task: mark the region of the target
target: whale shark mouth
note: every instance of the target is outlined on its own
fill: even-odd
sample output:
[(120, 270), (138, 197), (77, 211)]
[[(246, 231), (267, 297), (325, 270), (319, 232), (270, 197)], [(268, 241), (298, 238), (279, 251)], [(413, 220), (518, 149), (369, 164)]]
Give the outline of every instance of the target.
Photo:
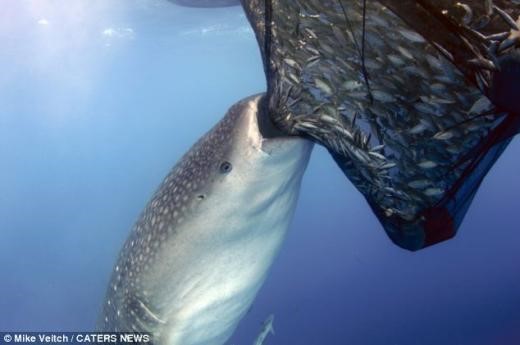
[(520, 94), (520, 56), (517, 51), (520, 46), (520, 6), (513, 1), (442, 1), (290, 0), (242, 0), (242, 4), (255, 32), (262, 54), (268, 86), (266, 104), (270, 118), (278, 128), (287, 134), (305, 136), (326, 147), (342, 170), (367, 200), (389, 236), (397, 245), (410, 250), (417, 250), (454, 236), (481, 182), (520, 127), (519, 101), (511, 95)]

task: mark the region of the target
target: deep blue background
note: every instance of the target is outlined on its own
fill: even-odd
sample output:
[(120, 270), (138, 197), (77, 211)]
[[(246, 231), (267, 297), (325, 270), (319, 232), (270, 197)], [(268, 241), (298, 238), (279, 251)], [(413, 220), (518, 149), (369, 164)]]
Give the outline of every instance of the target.
[[(94, 325), (117, 252), (145, 203), (169, 169), (200, 135), (207, 131), (236, 100), (265, 89), (257, 45), (240, 8), (207, 10), (179, 8), (163, 0), (0, 0), (0, 330), (90, 330)], [(251, 344), (268, 314), (275, 313), (275, 334), (265, 344), (434, 345), (509, 345), (520, 343), (520, 235), (518, 197), (520, 190), (520, 142), (515, 139), (483, 184), (456, 239), (417, 253), (408, 253), (392, 245), (359, 193), (352, 187), (322, 148), (316, 148), (302, 187), (300, 202), (290, 234), (269, 278), (230, 344)]]

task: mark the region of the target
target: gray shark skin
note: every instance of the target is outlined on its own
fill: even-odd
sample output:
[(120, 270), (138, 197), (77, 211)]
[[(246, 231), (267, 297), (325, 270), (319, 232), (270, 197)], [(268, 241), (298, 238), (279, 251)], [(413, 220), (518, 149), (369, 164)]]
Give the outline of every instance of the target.
[(262, 98), (257, 95), (241, 101), (234, 105), (217, 125), (197, 142), (176, 165), (160, 186), (135, 225), (120, 254), (113, 272), (98, 327), (99, 331), (134, 331), (151, 333), (154, 344), (207, 345), (223, 344), (231, 335), (240, 319), (244, 316), (261, 286), (282, 243), (294, 213), (303, 174), (306, 168), (312, 148), (312, 142), (296, 137), (281, 137), (266, 139), (260, 134), (258, 120), (262, 115), (259, 105)]

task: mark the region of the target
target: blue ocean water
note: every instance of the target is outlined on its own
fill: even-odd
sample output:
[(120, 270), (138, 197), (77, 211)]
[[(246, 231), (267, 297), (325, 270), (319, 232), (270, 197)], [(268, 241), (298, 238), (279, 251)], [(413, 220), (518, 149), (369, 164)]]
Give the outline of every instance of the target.
[[(75, 331), (92, 329), (98, 315), (115, 258), (134, 221), (166, 173), (191, 144), (221, 118), (229, 106), (240, 99), (266, 89), (257, 44), (240, 7), (213, 10), (180, 8), (164, 0), (0, 0), (0, 331)], [(516, 138), (485, 180), (456, 238), (420, 252), (410, 253), (393, 246), (364, 201), (324, 150), (316, 147), (304, 180), (299, 205), (287, 240), (260, 295), (228, 344), (251, 344), (266, 317), (273, 312), (276, 335), (268, 337), (267, 344), (416, 345), (507, 345), (520, 344), (520, 226), (518, 222), (520, 182), (520, 142)]]

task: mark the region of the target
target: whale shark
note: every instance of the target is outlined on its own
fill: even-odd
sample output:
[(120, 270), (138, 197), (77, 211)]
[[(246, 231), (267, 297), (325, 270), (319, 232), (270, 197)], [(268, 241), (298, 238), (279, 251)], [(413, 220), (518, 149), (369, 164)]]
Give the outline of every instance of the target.
[(112, 276), (98, 329), (102, 331), (133, 331), (151, 333), (156, 344), (223, 344), (232, 334), (239, 320), (245, 315), (264, 280), (286, 234), (294, 213), (301, 182), (313, 145), (310, 141), (299, 137), (276, 136), (271, 138), (262, 135), (259, 118), (264, 117), (261, 94), (244, 99), (232, 106), (222, 120), (196, 143), (176, 165), (164, 180), (146, 207), (123, 247)]

